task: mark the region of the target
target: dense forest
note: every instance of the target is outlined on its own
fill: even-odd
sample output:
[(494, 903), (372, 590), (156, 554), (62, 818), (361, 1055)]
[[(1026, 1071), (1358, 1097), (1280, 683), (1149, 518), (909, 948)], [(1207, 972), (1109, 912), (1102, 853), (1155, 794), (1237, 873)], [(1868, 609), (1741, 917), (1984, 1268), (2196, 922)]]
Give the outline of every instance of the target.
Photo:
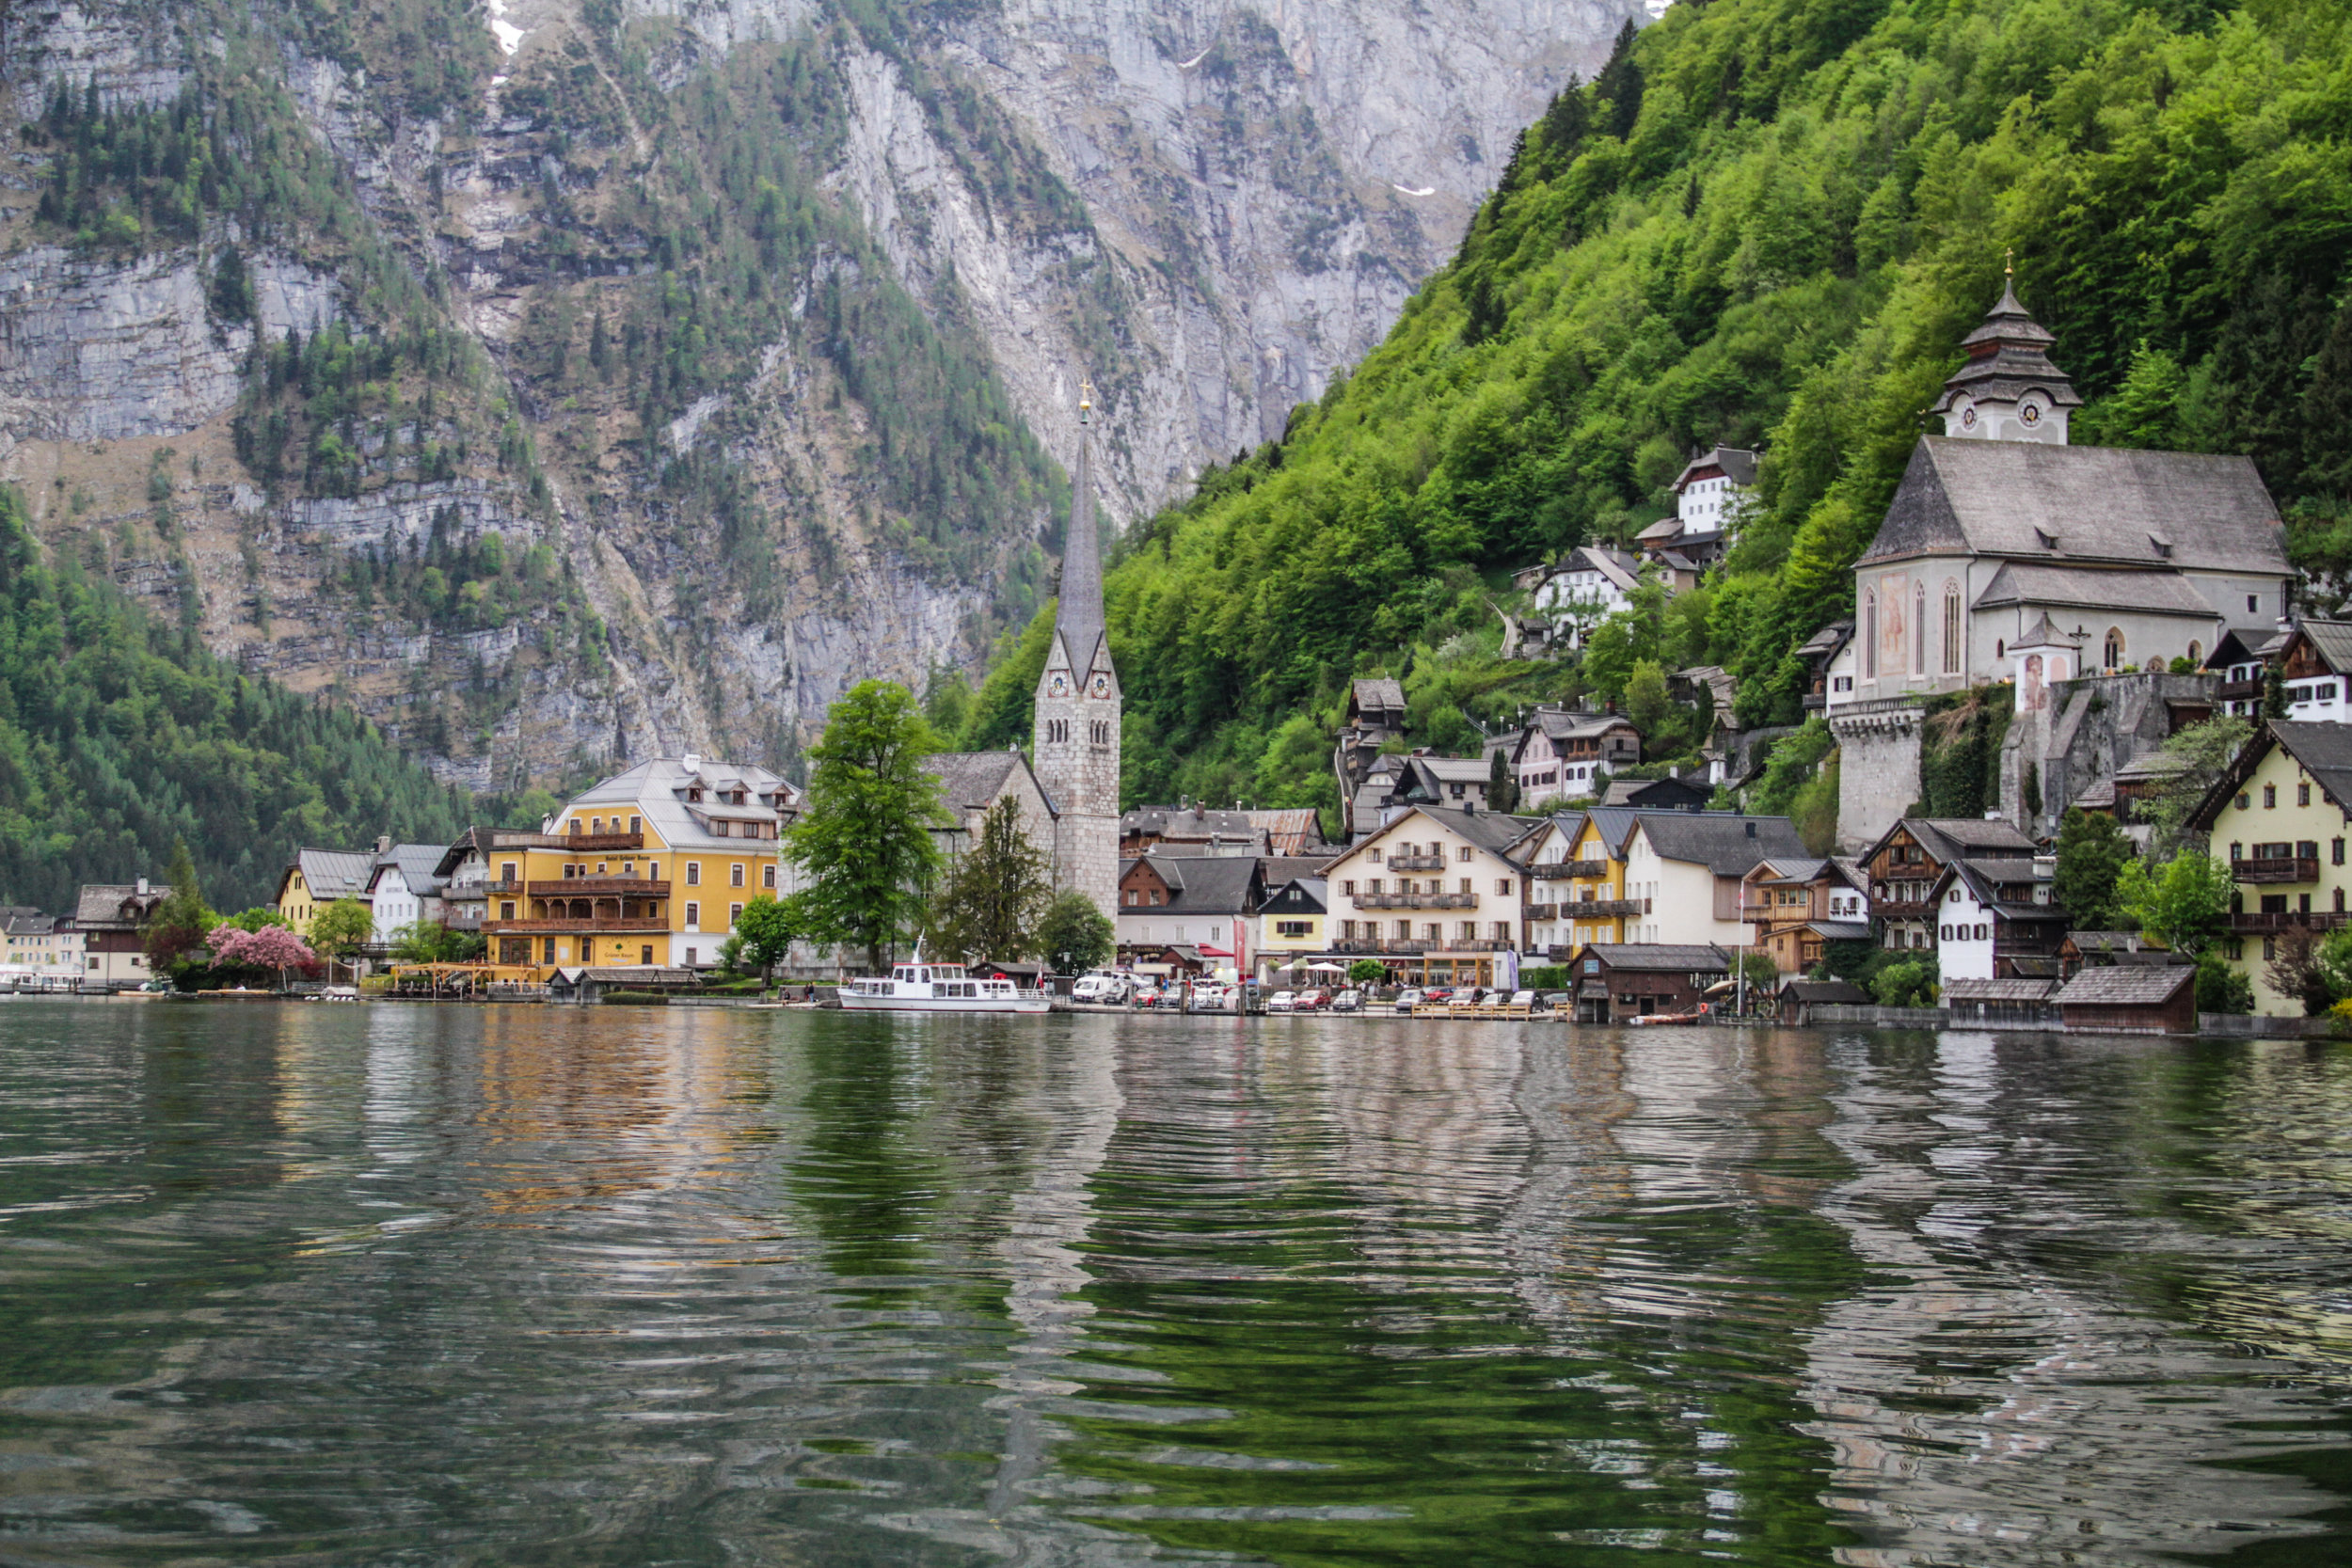
[(79, 883), (161, 876), (176, 841), (192, 850), (207, 899), (230, 910), (269, 899), (296, 846), (364, 848), (384, 832), (406, 842), (447, 842), (465, 827), (471, 801), (440, 786), (358, 718), (273, 684), (243, 677), (178, 626), (162, 626), (70, 559), (44, 565), (15, 490), (0, 488), (0, 901), (70, 913)]
[[(1721, 0), (1676, 6), (1528, 129), (1454, 261), (1421, 291), (1386, 343), (1315, 405), (1296, 408), (1283, 438), (1203, 474), (1194, 497), (1131, 530), (1107, 578), (1113, 642), (1126, 682), (1129, 794), (1329, 804), (1327, 737), (1354, 673), (1402, 674), (1419, 740), (1450, 747), (1530, 700), (1627, 696), (1659, 669), (1717, 662), (1737, 675), (1742, 721), (1793, 722), (1802, 671), (1790, 651), (1851, 603), (1851, 563), (1869, 540), (1961, 339), (1998, 294), (2005, 260), (2089, 403), (2073, 424), (2076, 442), (2251, 453), (2275, 492), (2319, 603), (2342, 592), (2352, 542), (2352, 14), (2339, 5), (2159, 0)], [(1765, 449), (1759, 502), (1725, 564), (1694, 593), (1649, 595), (1578, 661), (1535, 664), (1499, 657), (1509, 572), (1588, 542), (1622, 543), (1673, 508), (1668, 487), (1692, 448), (1722, 442)], [(1021, 735), (1044, 641), (1041, 618), (975, 694), (937, 685), (932, 710), (977, 745)]]

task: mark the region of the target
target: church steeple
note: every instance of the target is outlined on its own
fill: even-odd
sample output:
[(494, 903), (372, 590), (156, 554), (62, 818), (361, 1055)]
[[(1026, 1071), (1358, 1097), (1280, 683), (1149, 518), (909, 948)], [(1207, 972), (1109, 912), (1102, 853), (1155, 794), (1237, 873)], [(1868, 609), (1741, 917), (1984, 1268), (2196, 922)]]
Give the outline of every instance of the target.
[(2005, 274), (2003, 293), (1979, 327), (1961, 341), (1969, 359), (1947, 381), (1942, 394), (1930, 411), (1943, 415), (1947, 436), (2066, 444), (2069, 411), (2082, 403), (2070, 379), (2047, 356), (2056, 337), (2033, 320), (2016, 297), (2012, 273)]
[(1097, 644), (1104, 630), (1101, 568), (1090, 472), (1090, 434), (1093, 389), (1089, 382), (1082, 382), (1079, 408), (1080, 441), (1073, 484), (1072, 503), (1062, 559), (1059, 598), (1056, 623), (1073, 668), (1082, 673), (1091, 666)]
[(1055, 880), (1057, 887), (1084, 892), (1105, 915), (1116, 915), (1117, 900), (1122, 693), (1106, 639), (1101, 566), (1090, 471), (1092, 388), (1082, 384), (1079, 443), (1055, 627), (1034, 699), (1034, 770), (1056, 816)]

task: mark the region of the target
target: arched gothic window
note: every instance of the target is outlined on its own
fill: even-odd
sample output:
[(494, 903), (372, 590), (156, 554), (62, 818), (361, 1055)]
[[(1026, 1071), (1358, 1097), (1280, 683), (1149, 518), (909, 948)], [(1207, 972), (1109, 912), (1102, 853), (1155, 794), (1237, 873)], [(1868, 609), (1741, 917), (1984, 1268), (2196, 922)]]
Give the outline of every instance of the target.
[(1912, 673), (1922, 676), (1929, 672), (1925, 588), (1922, 584), (1915, 586), (1913, 625), (1912, 629)]
[(2186, 657), (2193, 669), (2201, 667), (2203, 657), (2200, 641), (2192, 640), (2187, 648)]
[(1878, 673), (1878, 654), (1879, 631), (1876, 592), (1865, 590), (1864, 598), (1863, 624), (1863, 673), (1866, 678), (1875, 678)]
[(2104, 668), (2110, 672), (2120, 670), (2123, 667), (2125, 653), (2125, 642), (2120, 628), (2111, 627), (2106, 635), (2104, 653)]
[(1947, 582), (1944, 594), (1943, 672), (1947, 674), (1959, 674), (1963, 669), (1962, 651), (1963, 621), (1960, 591), (1956, 582)]

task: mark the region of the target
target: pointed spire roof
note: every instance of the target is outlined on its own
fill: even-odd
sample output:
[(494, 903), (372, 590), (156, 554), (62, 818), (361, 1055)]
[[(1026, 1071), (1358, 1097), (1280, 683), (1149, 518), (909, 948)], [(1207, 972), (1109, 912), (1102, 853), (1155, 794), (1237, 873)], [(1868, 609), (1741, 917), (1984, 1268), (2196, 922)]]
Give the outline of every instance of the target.
[(2057, 339), (2027, 313), (2014, 293), (2013, 276), (2005, 276), (2003, 293), (1979, 327), (1961, 341), (1969, 359), (1949, 378), (1931, 412), (1945, 412), (1963, 393), (1979, 401), (2014, 402), (2030, 389), (2042, 389), (2056, 407), (2080, 406), (2082, 401), (2068, 376), (2050, 360), (2048, 351)]
[(1102, 575), (1090, 472), (1091, 384), (1082, 382), (1079, 410), (1080, 443), (1073, 483), (1072, 508), (1065, 538), (1056, 626), (1073, 668), (1082, 673), (1091, 666), (1097, 643), (1104, 630)]

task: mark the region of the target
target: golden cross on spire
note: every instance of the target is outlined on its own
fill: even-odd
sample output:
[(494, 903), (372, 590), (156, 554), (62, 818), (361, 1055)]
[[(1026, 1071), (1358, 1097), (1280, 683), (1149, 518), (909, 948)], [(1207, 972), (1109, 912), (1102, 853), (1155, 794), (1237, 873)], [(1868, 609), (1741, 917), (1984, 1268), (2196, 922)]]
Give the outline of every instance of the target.
[(1082, 423), (1089, 422), (1092, 405), (1093, 390), (1090, 379), (1082, 378), (1079, 416)]
[(2013, 277), (2013, 247), (2005, 247), (2005, 276)]

